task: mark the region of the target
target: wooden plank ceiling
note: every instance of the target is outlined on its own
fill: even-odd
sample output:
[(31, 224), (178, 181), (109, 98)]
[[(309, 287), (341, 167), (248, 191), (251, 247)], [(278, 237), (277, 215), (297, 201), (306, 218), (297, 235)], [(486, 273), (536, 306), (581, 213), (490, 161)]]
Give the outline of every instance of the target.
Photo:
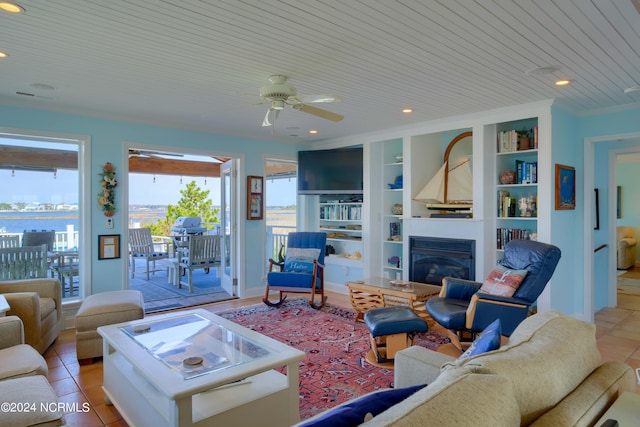
[[(324, 139), (348, 137), (410, 124), (555, 98), (562, 107), (577, 113), (634, 107), (640, 103), (640, 91), (625, 93), (625, 89), (640, 86), (640, 0), (405, 0), (371, 1), (260, 0), (166, 1), (15, 0), (26, 8), (23, 14), (0, 13), (0, 41), (8, 56), (2, 60), (1, 103), (87, 114), (265, 140), (312, 143)], [(269, 105), (257, 95), (271, 74), (284, 74), (301, 95), (338, 94), (344, 102), (319, 105), (346, 117), (336, 124), (286, 106), (272, 127), (260, 126)], [(553, 84), (559, 78), (571, 79), (571, 85), (560, 88)], [(540, 67), (551, 67), (548, 74), (526, 73)], [(411, 116), (399, 112), (405, 105), (415, 109)]]

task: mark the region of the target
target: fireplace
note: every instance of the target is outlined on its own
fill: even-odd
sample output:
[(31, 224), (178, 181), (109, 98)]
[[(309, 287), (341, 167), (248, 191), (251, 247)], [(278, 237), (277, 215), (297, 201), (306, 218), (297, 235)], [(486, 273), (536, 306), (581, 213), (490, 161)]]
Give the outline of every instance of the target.
[(437, 285), (441, 285), (443, 277), (454, 277), (469, 280), (475, 280), (475, 240), (470, 240), (414, 236), (409, 236), (409, 280), (412, 281)]

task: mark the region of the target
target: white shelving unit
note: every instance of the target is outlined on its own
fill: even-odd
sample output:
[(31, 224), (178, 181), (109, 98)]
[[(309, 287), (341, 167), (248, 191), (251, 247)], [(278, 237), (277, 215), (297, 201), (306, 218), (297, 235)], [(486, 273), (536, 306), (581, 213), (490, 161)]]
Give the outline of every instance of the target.
[(361, 266), (363, 261), (362, 228), (362, 202), (348, 202), (354, 197), (347, 195), (328, 195), (320, 197), (318, 223), (318, 230), (327, 233), (327, 245), (332, 247), (334, 252), (325, 257), (325, 263), (347, 266)]
[(397, 209), (403, 208), (404, 180), (403, 141), (399, 139), (384, 142), (382, 149), (382, 173), (384, 189), (382, 193), (382, 204), (383, 208), (380, 234), (382, 238), (382, 257), (381, 261), (383, 278), (403, 279), (403, 213)]
[[(496, 145), (495, 209), (496, 221), (496, 241), (497, 259), (501, 258), (504, 246), (511, 239), (537, 239), (538, 225), (538, 180), (539, 174), (538, 157), (537, 118), (497, 124)], [(532, 133), (528, 147), (522, 147), (518, 144), (502, 144), (500, 135), (511, 134), (512, 139), (516, 137), (517, 131), (521, 129), (530, 129)], [(501, 183), (501, 178), (506, 171), (511, 171), (515, 173), (515, 183)], [(507, 208), (507, 204), (513, 207)], [(533, 134), (535, 129), (535, 139)]]

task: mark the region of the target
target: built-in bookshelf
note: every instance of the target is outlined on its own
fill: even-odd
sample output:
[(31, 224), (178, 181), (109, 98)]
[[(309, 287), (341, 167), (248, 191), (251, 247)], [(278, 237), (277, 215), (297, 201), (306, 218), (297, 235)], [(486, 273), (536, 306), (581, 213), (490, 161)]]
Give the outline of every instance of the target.
[(363, 207), (361, 196), (341, 195), (326, 195), (320, 196), (319, 211), (319, 230), (327, 233), (327, 252), (325, 262), (329, 264), (358, 265), (362, 263), (363, 252), (362, 237), (362, 211)]
[(502, 123), (497, 126), (496, 145), (496, 218), (496, 249), (501, 252), (511, 239), (537, 239), (538, 195), (538, 132), (537, 119), (528, 119), (514, 122)]
[(404, 166), (403, 143), (401, 139), (385, 141), (382, 150), (382, 165), (384, 189), (382, 193), (382, 204), (383, 208), (381, 225), (382, 247), (382, 276), (396, 279), (402, 279), (403, 261), (403, 222), (404, 208), (403, 201), (404, 187), (403, 170)]

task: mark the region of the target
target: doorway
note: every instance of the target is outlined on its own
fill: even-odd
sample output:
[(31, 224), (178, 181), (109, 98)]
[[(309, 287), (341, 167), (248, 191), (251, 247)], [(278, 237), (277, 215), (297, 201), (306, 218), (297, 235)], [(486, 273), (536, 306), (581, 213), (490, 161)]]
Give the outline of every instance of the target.
[[(640, 132), (631, 134), (613, 135), (585, 139), (584, 160), (584, 167), (585, 173), (583, 194), (584, 200), (592, 200), (594, 188), (601, 187), (606, 189), (606, 195), (600, 194), (599, 202), (600, 206), (599, 225), (600, 230), (594, 230), (595, 220), (598, 215), (594, 209), (584, 209), (584, 234), (585, 238), (583, 257), (584, 299), (583, 314), (586, 321), (594, 321), (595, 306), (615, 306), (617, 302), (616, 278), (617, 274), (616, 263), (616, 198), (615, 159), (617, 154), (627, 152), (640, 152)], [(594, 248), (605, 244), (607, 251), (594, 252)], [(608, 155), (609, 162), (595, 162), (596, 157), (601, 158)], [(605, 287), (595, 285), (600, 283), (607, 283)]]
[[(137, 289), (143, 292), (146, 312), (154, 312), (215, 302), (234, 298), (236, 294), (230, 286), (224, 286), (229, 275), (235, 277), (235, 266), (230, 257), (235, 253), (228, 250), (228, 241), (224, 235), (222, 168), (229, 157), (210, 154), (162, 149), (136, 145), (127, 149), (129, 175), (128, 195), (129, 205), (128, 229), (149, 228), (152, 236), (154, 258), (150, 261), (148, 276), (146, 269), (148, 255), (129, 257), (128, 285), (130, 289)], [(208, 258), (206, 267), (201, 267), (202, 255)], [(197, 243), (201, 240), (209, 242), (201, 246)], [(213, 245), (215, 237), (219, 245)], [(203, 239), (199, 236), (212, 236)], [(135, 262), (135, 273), (132, 268)], [(190, 245), (191, 241), (197, 246)]]

